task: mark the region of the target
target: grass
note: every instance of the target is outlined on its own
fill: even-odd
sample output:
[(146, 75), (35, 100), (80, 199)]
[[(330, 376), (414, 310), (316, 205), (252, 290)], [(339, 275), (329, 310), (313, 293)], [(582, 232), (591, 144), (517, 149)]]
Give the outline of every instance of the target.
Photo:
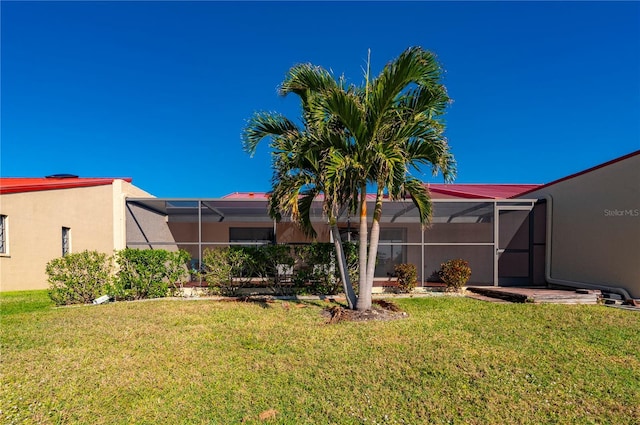
[[(307, 303), (303, 309), (292, 303), (265, 304), (204, 301), (160, 301), (54, 308), (43, 291), (2, 294), (0, 423), (207, 424), (260, 423), (307, 424), (526, 423), (633, 424), (640, 423), (640, 314), (597, 306), (493, 304), (455, 297), (401, 299), (396, 302), (410, 315), (407, 319), (385, 322), (325, 324), (320, 312), (325, 303)], [(278, 413), (262, 421), (259, 415), (272, 409)]]

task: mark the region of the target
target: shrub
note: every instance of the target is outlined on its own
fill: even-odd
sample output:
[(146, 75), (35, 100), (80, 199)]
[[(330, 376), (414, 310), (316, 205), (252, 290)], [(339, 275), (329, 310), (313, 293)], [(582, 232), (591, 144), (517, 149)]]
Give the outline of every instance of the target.
[(341, 287), (341, 283), (339, 277), (339, 271), (335, 259), (335, 255), (333, 244), (313, 242), (312, 244), (296, 247), (295, 254), (299, 263), (299, 267), (295, 274), (294, 281), (297, 286), (304, 286), (304, 292), (315, 294), (332, 295), (338, 293)]
[(210, 288), (217, 288), (228, 282), (232, 279), (232, 267), (229, 261), (229, 248), (208, 248), (203, 252), (202, 259), (202, 268), (204, 278)]
[(295, 264), (295, 259), (291, 247), (287, 245), (264, 245), (257, 248), (256, 255), (257, 253), (256, 264), (262, 266), (255, 269), (259, 271), (258, 275), (264, 279), (268, 285), (270, 285), (274, 292), (280, 295), (290, 295), (293, 291), (292, 282), (293, 272), (293, 268)]
[(50, 261), (46, 266), (46, 271), (50, 287), (48, 292), (49, 296), (56, 305), (62, 305), (87, 303), (109, 292), (112, 276), (112, 258), (103, 253), (99, 253), (95, 251), (86, 251), (78, 253), (71, 253), (59, 258)]
[(394, 271), (397, 278), (398, 288), (399, 291), (405, 293), (411, 292), (415, 287), (417, 283), (417, 277), (418, 275), (416, 266), (414, 264), (406, 263), (395, 265)]
[(461, 259), (453, 259), (441, 264), (441, 269), (439, 273), (441, 279), (446, 284), (448, 289), (452, 291), (457, 291), (468, 282), (471, 275), (471, 269), (469, 266), (468, 262)]
[(174, 252), (158, 249), (152, 249), (144, 250), (127, 248), (116, 253), (116, 261), (119, 267), (115, 288), (115, 294), (117, 299), (137, 299), (165, 297), (171, 292), (176, 291), (178, 287), (188, 279), (189, 275), (187, 264), (191, 256), (185, 251), (181, 250)]
[(239, 289), (243, 287), (248, 280), (242, 279), (251, 261), (248, 253), (241, 247), (228, 248), (208, 248), (203, 252), (202, 265), (204, 274), (204, 278), (211, 292), (215, 294), (228, 295), (230, 296), (237, 295)]
[[(207, 249), (203, 254), (202, 262), (205, 280), (211, 292), (218, 294), (232, 296), (238, 295), (239, 289), (255, 285), (267, 285), (279, 294), (290, 294), (294, 291), (301, 293), (324, 294), (335, 294), (341, 290), (342, 284), (339, 278), (339, 271), (336, 263), (333, 243), (314, 243), (293, 248), (287, 245), (266, 245), (254, 247), (238, 247)], [(347, 257), (349, 273), (357, 292), (357, 246), (353, 244), (344, 244)]]

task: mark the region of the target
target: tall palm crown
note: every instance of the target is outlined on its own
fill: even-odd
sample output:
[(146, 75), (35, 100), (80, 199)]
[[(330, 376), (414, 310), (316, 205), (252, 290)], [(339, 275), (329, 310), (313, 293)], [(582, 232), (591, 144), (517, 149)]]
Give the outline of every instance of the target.
[[(451, 180), (455, 174), (455, 165), (444, 134), (444, 123), (440, 120), (450, 100), (445, 88), (440, 82), (442, 72), (433, 54), (418, 47), (405, 50), (397, 59), (387, 64), (379, 76), (371, 82), (367, 73), (365, 87), (355, 90), (331, 89), (326, 95), (323, 112), (337, 119), (346, 130), (357, 162), (364, 172), (363, 178), (376, 186), (378, 190), (388, 191), (389, 199), (397, 199), (407, 191), (412, 191), (419, 197), (414, 201), (421, 202), (420, 193), (424, 187), (418, 180), (410, 176), (410, 171), (424, 165), (430, 166), (435, 174), (442, 172), (446, 180)], [(421, 219), (424, 223), (428, 220), (429, 205), (423, 205)]]

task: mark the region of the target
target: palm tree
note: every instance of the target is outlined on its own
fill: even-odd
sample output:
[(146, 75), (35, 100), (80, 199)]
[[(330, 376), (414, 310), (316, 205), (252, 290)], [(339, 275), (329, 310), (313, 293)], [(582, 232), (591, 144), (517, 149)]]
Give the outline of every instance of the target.
[(323, 210), (328, 219), (337, 256), (338, 267), (349, 307), (355, 308), (357, 300), (350, 281), (344, 251), (337, 224), (340, 211), (352, 199), (348, 176), (351, 172), (347, 140), (332, 120), (322, 116), (319, 106), (319, 95), (330, 90), (342, 90), (342, 81), (336, 81), (330, 73), (321, 68), (305, 64), (291, 68), (280, 90), (281, 95), (294, 93), (301, 99), (304, 128), (300, 127), (282, 115), (274, 113), (255, 113), (244, 130), (242, 138), (245, 151), (253, 155), (260, 141), (270, 139), (270, 147), (273, 152), (273, 164), (272, 191), (269, 201), (269, 213), (272, 218), (280, 220), (283, 214), (288, 214), (301, 225), (302, 230), (309, 236), (315, 236), (310, 215), (312, 203), (319, 195), (323, 194)]
[[(340, 209), (344, 207), (359, 211), (359, 294), (356, 305), (359, 310), (371, 309), (371, 298), (379, 238), (383, 199), (397, 200), (409, 196), (417, 208), (421, 225), (429, 224), (431, 212), (431, 203), (428, 191), (420, 180), (410, 174), (425, 165), (430, 166), (434, 175), (442, 171), (445, 181), (451, 181), (455, 174), (455, 163), (444, 134), (444, 123), (441, 118), (450, 100), (441, 79), (441, 69), (434, 55), (418, 47), (406, 49), (397, 59), (386, 65), (378, 77), (371, 80), (367, 68), (364, 87), (346, 86), (343, 80), (337, 81), (324, 69), (310, 65), (299, 65), (290, 70), (281, 89), (281, 94), (293, 93), (300, 97), (303, 108), (304, 129), (300, 129), (284, 117), (274, 114), (255, 114), (243, 134), (245, 150), (253, 154), (259, 141), (270, 136), (274, 157), (273, 193), (270, 202), (270, 214), (277, 218), (281, 212), (291, 213), (309, 233), (313, 232), (308, 213), (314, 197), (321, 193), (325, 196), (323, 206), (336, 241), (340, 240), (336, 222)], [(370, 187), (375, 191), (375, 199), (370, 238), (368, 233), (367, 194)], [(339, 258), (343, 282), (347, 282), (344, 258), (343, 253)], [(350, 308), (354, 304), (351, 297), (347, 291)], [(337, 252), (341, 253), (341, 243), (336, 243)]]
[[(385, 195), (391, 200), (396, 200), (408, 194), (419, 212), (420, 221), (423, 226), (429, 222), (431, 211), (431, 204), (428, 191), (420, 181), (411, 175), (411, 171), (419, 170), (420, 166), (429, 165), (434, 173), (442, 172), (446, 181), (450, 181), (455, 175), (455, 163), (444, 135), (444, 124), (441, 117), (450, 100), (441, 79), (441, 69), (433, 54), (418, 47), (406, 49), (397, 59), (386, 65), (378, 77), (370, 81), (368, 68), (364, 88), (353, 90), (330, 88), (322, 95), (323, 114), (337, 121), (347, 136), (353, 161), (363, 173), (357, 180), (360, 223), (360, 277), (357, 309), (364, 310), (371, 309), (371, 297), (378, 245), (382, 205)], [(374, 187), (375, 199), (370, 239), (368, 242), (367, 207), (367, 186)]]

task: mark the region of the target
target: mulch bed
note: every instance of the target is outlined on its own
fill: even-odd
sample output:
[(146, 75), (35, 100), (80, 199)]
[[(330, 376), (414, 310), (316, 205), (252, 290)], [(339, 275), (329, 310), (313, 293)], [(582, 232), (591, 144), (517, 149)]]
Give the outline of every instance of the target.
[(352, 310), (339, 306), (335, 306), (327, 308), (322, 311), (323, 316), (326, 317), (326, 324), (332, 324), (344, 321), (360, 322), (369, 321), (386, 321), (402, 319), (408, 317), (407, 313), (400, 310), (397, 305), (391, 302), (383, 300), (372, 300), (372, 309), (364, 311)]

